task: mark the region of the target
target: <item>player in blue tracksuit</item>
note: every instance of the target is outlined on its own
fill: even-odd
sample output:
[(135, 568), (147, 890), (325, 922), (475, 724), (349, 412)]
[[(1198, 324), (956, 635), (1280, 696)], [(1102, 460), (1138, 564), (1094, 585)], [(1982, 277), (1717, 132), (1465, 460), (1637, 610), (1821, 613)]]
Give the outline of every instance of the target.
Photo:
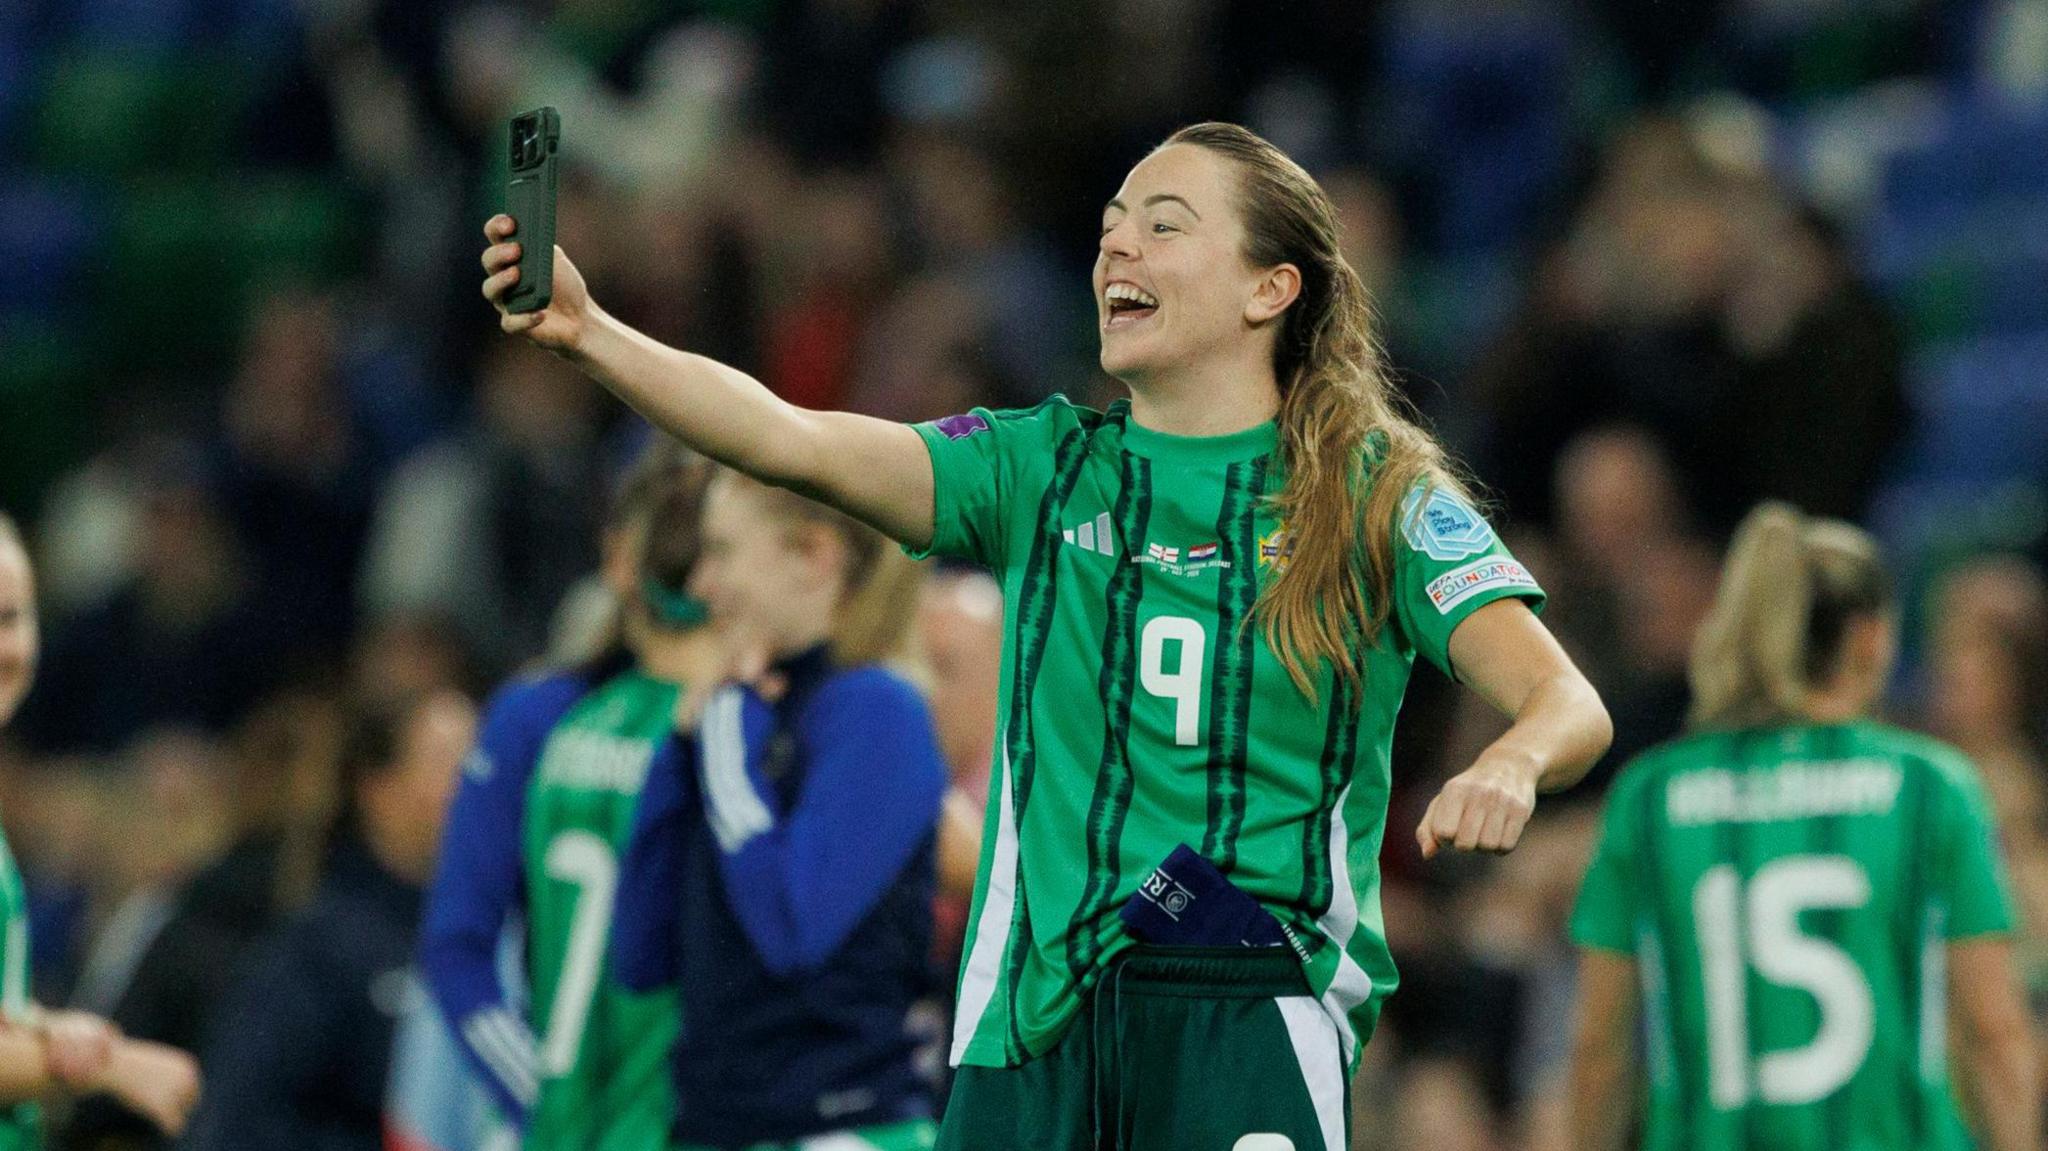
[(934, 1136), (929, 1083), (917, 1072), (910, 1012), (925, 988), (938, 823), (947, 780), (927, 709), (914, 687), (879, 663), (903, 648), (915, 608), (915, 569), (878, 535), (833, 511), (731, 474), (720, 474), (708, 497), (697, 586), (717, 617), (762, 640), (773, 660), (761, 690), (775, 702), (764, 711), (749, 692), (727, 688), (703, 711), (698, 762), (668, 761), (646, 784), (621, 879), (613, 938), (615, 973), (628, 987), (678, 986), (684, 1027), (672, 1066), (677, 1096), (676, 1151), (735, 1151), (830, 1136), (836, 1148), (927, 1148)]
[[(606, 977), (606, 939), (618, 869), (644, 779), (673, 777), (694, 762), (694, 742), (676, 737), (676, 719), (687, 692), (709, 693), (730, 661), (704, 606), (686, 590), (698, 553), (698, 525), (708, 465), (657, 445), (621, 486), (607, 532), (605, 577), (622, 604), (615, 650), (583, 667), (514, 683), (493, 700), (451, 810), (446, 849), (429, 900), (421, 943), (422, 965), (435, 998), (463, 1049), (532, 1151), (638, 1151), (666, 1140), (673, 1116), (666, 1068), (677, 1020), (673, 995), (635, 997)], [(517, 944), (517, 972), (507, 978), (500, 945), (510, 931)]]

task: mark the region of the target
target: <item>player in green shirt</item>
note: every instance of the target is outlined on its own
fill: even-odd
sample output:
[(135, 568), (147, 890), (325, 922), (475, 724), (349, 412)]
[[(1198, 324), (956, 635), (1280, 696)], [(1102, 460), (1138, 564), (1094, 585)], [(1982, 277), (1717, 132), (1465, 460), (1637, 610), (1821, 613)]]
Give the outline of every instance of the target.
[[(421, 962), (437, 1002), (504, 1114), (521, 1128), (525, 1151), (636, 1151), (665, 1144), (676, 1114), (668, 1063), (678, 1033), (679, 1003), (672, 990), (633, 993), (611, 975), (611, 928), (620, 869), (646, 780), (680, 752), (676, 733), (687, 686), (699, 699), (723, 677), (730, 657), (708, 622), (708, 608), (685, 590), (701, 552), (699, 518), (711, 467), (676, 444), (663, 442), (648, 449), (619, 486), (606, 525), (602, 576), (619, 605), (608, 648), (576, 667), (519, 679), (496, 694), (452, 805), (443, 853), (423, 918)], [(507, 987), (499, 965), (500, 939), (515, 925), (522, 948), (523, 986)]]
[[(198, 1096), (198, 1065), (187, 1053), (160, 1044), (124, 1038), (107, 1020), (83, 1012), (43, 1010), (29, 1000), (29, 949), (26, 897), (22, 877), (4, 838), (0, 836), (0, 1151), (31, 1151), (42, 1146), (38, 1100), (51, 1094), (110, 1094), (172, 1136), (181, 1131)], [(28, 693), (38, 656), (39, 636), (31, 564), (14, 521), (0, 512), (0, 729), (10, 721)]]
[(2011, 956), (2012, 909), (1988, 800), (1974, 767), (1952, 747), (1871, 720), (1892, 668), (1895, 626), (1888, 584), (1872, 540), (1852, 526), (1764, 504), (1737, 531), (1716, 603), (1693, 651), (1691, 734), (1643, 754), (1617, 777), (1571, 930), (1583, 953), (1572, 1093), (1576, 1149), (1602, 1151), (1619, 1146), (1632, 1110), (1633, 1040), (1646, 1036), (1647, 1108), (1640, 1145), (1658, 1151), (1860, 1151), (1970, 1148), (1948, 1069), (1950, 1012), (1979, 1131), (1993, 1151), (2040, 1151), (2040, 1106), (2029, 1027)]
[[(500, 324), (570, 358), (665, 429), (735, 468), (823, 499), (877, 526), (915, 551), (966, 557), (990, 568), (1005, 587), (1006, 631), (997, 755), (952, 1054), (961, 1066), (938, 1145), (945, 1149), (1218, 1148), (1338, 1151), (1348, 1144), (1348, 1075), (1396, 978), (1379, 921), (1377, 862), (1386, 813), (1391, 728), (1416, 655), (1450, 671), (1515, 720), (1509, 731), (1444, 788), (1415, 832), (1424, 849), (1511, 850), (1541, 789), (1570, 783), (1605, 749), (1611, 729), (1597, 697), (1533, 614), (1542, 593), (1470, 504), (1433, 439), (1407, 417), (1380, 364), (1363, 287), (1341, 257), (1331, 205), (1313, 179), (1265, 141), (1233, 125), (1186, 128), (1138, 164), (1105, 209), (1094, 276), (1103, 366), (1132, 396), (1097, 412), (1056, 399), (1024, 413), (980, 411), (913, 428), (849, 414), (798, 410), (733, 368), (661, 346), (606, 315), (558, 251), (553, 306)], [(484, 295), (498, 302), (517, 276), (513, 220), (488, 223)], [(1173, 941), (1229, 943), (1226, 949), (1158, 946)], [(1146, 947), (1135, 946), (1131, 921), (1149, 923)]]

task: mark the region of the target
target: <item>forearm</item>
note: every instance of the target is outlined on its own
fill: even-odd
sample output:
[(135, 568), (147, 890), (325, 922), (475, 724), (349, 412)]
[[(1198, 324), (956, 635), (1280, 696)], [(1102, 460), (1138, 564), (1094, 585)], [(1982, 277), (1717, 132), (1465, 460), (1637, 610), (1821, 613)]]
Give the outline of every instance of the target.
[(2038, 1074), (2032, 1042), (2023, 1024), (2000, 1029), (1998, 1033), (1977, 1035), (1958, 1052), (1964, 1065), (1964, 1085), (1974, 1105), (1974, 1115), (1987, 1151), (2041, 1151), (2041, 1101), (2035, 1090)]
[(1613, 735), (1611, 719), (1597, 694), (1583, 677), (1574, 670), (1553, 675), (1533, 687), (1515, 712), (1511, 728), (1490, 746), (1485, 756), (1521, 764), (1539, 791), (1558, 791), (1579, 781), (1611, 744)]
[(1627, 1124), (1629, 1067), (1625, 1052), (1610, 1045), (1592, 1047), (1582, 1044), (1574, 1052), (1570, 1089), (1570, 1120), (1571, 1146), (1579, 1151), (1613, 1151), (1620, 1146)]
[(763, 480), (788, 486), (808, 479), (798, 438), (803, 429), (799, 411), (746, 373), (709, 358), (671, 348), (621, 322), (593, 304), (587, 329), (579, 346), (566, 357), (655, 425), (719, 462)]
[(929, 544), (933, 527), (933, 482), (929, 456), (917, 434), (906, 425), (850, 413), (806, 410), (787, 403), (747, 373), (706, 357), (670, 348), (620, 322), (592, 304), (588, 329), (569, 358), (656, 426), (713, 459), (764, 482), (784, 487), (838, 508), (913, 548)]
[(30, 1029), (13, 1023), (0, 1025), (0, 1106), (9, 1106), (38, 1099), (50, 1093), (56, 1086), (43, 1040)]

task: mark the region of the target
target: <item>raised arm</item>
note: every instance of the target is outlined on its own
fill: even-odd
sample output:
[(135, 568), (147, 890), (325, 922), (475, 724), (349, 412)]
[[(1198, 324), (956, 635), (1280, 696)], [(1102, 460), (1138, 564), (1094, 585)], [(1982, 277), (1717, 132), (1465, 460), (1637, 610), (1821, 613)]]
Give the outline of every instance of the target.
[(1449, 640), (1450, 660), (1460, 679), (1513, 721), (1511, 727), (1435, 797), (1416, 832), (1425, 859), (1433, 857), (1442, 847), (1503, 853), (1514, 848), (1534, 807), (1536, 792), (1558, 790), (1579, 780), (1612, 742), (1612, 723), (1599, 696), (1527, 605), (1517, 600), (1501, 600), (1484, 606), (1460, 624)]
[(499, 309), (504, 332), (522, 335), (577, 365), (658, 427), (714, 459), (763, 481), (830, 503), (915, 549), (929, 545), (933, 529), (934, 489), (930, 459), (918, 435), (905, 425), (848, 413), (808, 411), (785, 402), (748, 374), (711, 359), (667, 347), (617, 320), (592, 301), (581, 275), (558, 247), (555, 251), (552, 300), (548, 309), (519, 315), (506, 311), (502, 299), (517, 281), (520, 251), (512, 218), (499, 214), (486, 223), (483, 295)]

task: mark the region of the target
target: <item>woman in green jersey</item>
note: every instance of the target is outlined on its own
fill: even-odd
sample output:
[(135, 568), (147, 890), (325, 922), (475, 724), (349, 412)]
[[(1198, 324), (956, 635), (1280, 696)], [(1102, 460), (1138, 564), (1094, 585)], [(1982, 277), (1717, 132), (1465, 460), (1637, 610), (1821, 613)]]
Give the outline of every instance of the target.
[[(602, 543), (604, 581), (618, 606), (606, 648), (581, 665), (518, 678), (495, 695), (451, 806), (438, 871), (425, 908), (420, 951), (426, 981), (466, 1054), (529, 1151), (621, 1151), (662, 1145), (674, 1118), (667, 1066), (677, 1032), (678, 1004), (671, 993), (634, 994), (609, 977), (610, 931), (619, 868), (647, 778), (684, 751), (675, 736), (679, 712), (688, 713), (723, 677), (732, 658), (702, 602), (686, 590), (700, 559), (699, 519), (711, 466), (676, 444), (656, 443), (641, 456), (614, 494)], [(501, 938), (515, 925), (521, 942), (523, 986), (508, 986), (499, 959)]]
[[(1243, 128), (1207, 123), (1183, 130), (1136, 165), (1104, 210), (1093, 279), (1103, 366), (1131, 395), (1098, 412), (1054, 398), (1026, 412), (977, 411), (918, 427), (788, 405), (741, 371), (649, 340), (598, 308), (573, 265), (557, 251), (553, 305), (500, 324), (568, 358), (671, 433), (745, 473), (817, 497), (873, 524), (914, 550), (971, 559), (991, 569), (1005, 588), (1006, 635), (996, 767), (951, 1057), (960, 1065), (939, 1145), (948, 1148), (1343, 1148), (1349, 1072), (1395, 979), (1379, 917), (1377, 857), (1386, 814), (1391, 728), (1416, 654), (1451, 672), (1512, 718), (1512, 728), (1436, 796), (1415, 834), (1424, 851), (1512, 849), (1541, 790), (1573, 782), (1607, 745), (1611, 728), (1596, 695), (1533, 614), (1543, 594), (1473, 508), (1435, 441), (1407, 416), (1381, 365), (1365, 291), (1341, 255), (1330, 201), (1301, 167)], [(498, 303), (517, 278), (516, 222), (500, 215), (486, 224), (484, 295)], [(1174, 940), (1228, 942), (1230, 950), (1158, 947)]]
[(1956, 1107), (1947, 1062), (1957, 1052), (1983, 1144), (1997, 1151), (2040, 1151), (2040, 1097), (2026, 1012), (2012, 961), (2013, 916), (1987, 798), (1975, 768), (1954, 748), (1871, 720), (1893, 666), (1896, 627), (1892, 596), (1873, 540), (1854, 527), (1772, 503), (1754, 510), (1735, 535), (1716, 602), (1693, 649), (1691, 732), (1638, 758), (1617, 777), (1571, 931), (1583, 951), (1573, 1070), (1574, 1148), (1597, 1151), (1621, 1145), (1636, 1096), (1631, 1047), (1646, 1036), (1647, 1111), (1638, 1146), (1699, 1151), (1836, 1151), (1865, 1148), (1960, 1149), (1973, 1145)]
[[(173, 1136), (182, 1129), (197, 1098), (199, 1081), (196, 1062), (185, 1052), (159, 1044), (127, 1039), (105, 1020), (83, 1012), (45, 1010), (30, 1002), (26, 898), (22, 879), (4, 839), (0, 837), (0, 1151), (37, 1148), (41, 1145), (38, 1100), (54, 1094), (110, 1094)], [(0, 729), (10, 721), (26, 696), (33, 678), (39, 645), (33, 575), (27, 551), (12, 520), (0, 512)]]

